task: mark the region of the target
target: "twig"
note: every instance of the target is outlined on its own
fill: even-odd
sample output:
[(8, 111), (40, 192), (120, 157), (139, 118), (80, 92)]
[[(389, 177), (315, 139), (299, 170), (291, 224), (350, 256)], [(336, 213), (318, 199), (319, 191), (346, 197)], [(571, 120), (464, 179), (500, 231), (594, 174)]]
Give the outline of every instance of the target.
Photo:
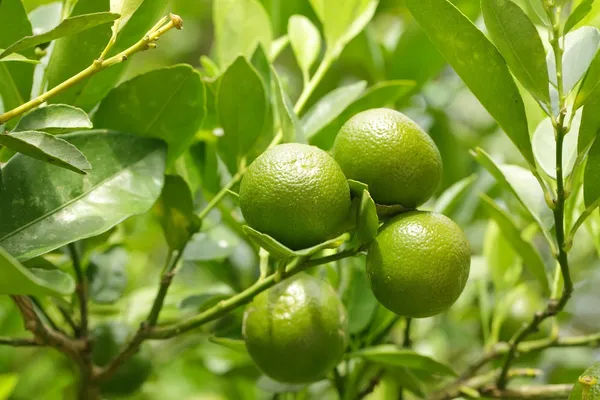
[(411, 334), (412, 318), (406, 318), (404, 333), (403, 343), (403, 347), (406, 348), (410, 348), (412, 345)]
[(555, 385), (525, 386), (513, 389), (485, 388), (480, 390), (481, 394), (488, 398), (496, 398), (508, 400), (510, 399), (531, 400), (564, 400), (568, 398), (573, 386), (569, 384), (557, 384)]
[(28, 338), (18, 338), (0, 337), (0, 345), (5, 345), (15, 347), (29, 347), (44, 346), (40, 343), (34, 339)]
[(69, 311), (59, 304), (56, 304), (56, 305), (64, 320), (69, 326), (72, 330), (75, 335), (79, 335), (79, 329), (77, 325), (73, 319)]
[(72, 260), (77, 282), (76, 289), (80, 312), (80, 325), (76, 336), (83, 338), (87, 338), (88, 332), (88, 307), (87, 303), (88, 299), (88, 287), (87, 280), (84, 275), (79, 252), (74, 243), (68, 245), (69, 252)]
[(66, 333), (60, 329), (57, 325), (49, 315), (39, 300), (33, 296), (29, 296), (35, 307), (35, 310), (40, 314), (44, 321), (46, 323), (53, 329), (56, 331), (66, 335)]
[(99, 59), (95, 61), (87, 68), (60, 84), (37, 97), (5, 113), (0, 115), (0, 125), (42, 104), (51, 98), (64, 91), (76, 85), (103, 70), (119, 63), (123, 62), (136, 53), (155, 47), (155, 42), (165, 33), (174, 28), (181, 29), (182, 25), (182, 19), (178, 16), (172, 14), (170, 20), (166, 25), (150, 31), (140, 40), (132, 46), (116, 55), (105, 60)]

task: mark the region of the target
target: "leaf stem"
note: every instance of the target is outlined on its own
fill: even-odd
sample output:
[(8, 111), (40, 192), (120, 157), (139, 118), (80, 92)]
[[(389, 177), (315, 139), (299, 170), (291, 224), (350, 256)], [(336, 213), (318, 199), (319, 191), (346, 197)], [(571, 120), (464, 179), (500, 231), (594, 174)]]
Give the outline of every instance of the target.
[(303, 109), (316, 88), (323, 78), (331, 65), (334, 59), (327, 53), (326, 53), (317, 70), (313, 76), (304, 87), (294, 107), (294, 112), (299, 115)]
[(132, 46), (116, 55), (105, 60), (101, 59), (95, 60), (92, 64), (82, 71), (53, 88), (33, 99), (5, 113), (0, 115), (0, 124), (3, 124), (12, 119), (44, 103), (51, 98), (74, 86), (105, 69), (116, 64), (123, 62), (136, 53), (155, 47), (155, 42), (165, 33), (174, 28), (181, 29), (182, 23), (181, 18), (171, 13), (169, 22), (165, 25), (150, 31), (140, 40)]
[(574, 237), (577, 231), (581, 226), (592, 214), (600, 205), (600, 198), (588, 206), (578, 218), (573, 226), (570, 231), (568, 237), (566, 241), (566, 249), (567, 251), (571, 248)]

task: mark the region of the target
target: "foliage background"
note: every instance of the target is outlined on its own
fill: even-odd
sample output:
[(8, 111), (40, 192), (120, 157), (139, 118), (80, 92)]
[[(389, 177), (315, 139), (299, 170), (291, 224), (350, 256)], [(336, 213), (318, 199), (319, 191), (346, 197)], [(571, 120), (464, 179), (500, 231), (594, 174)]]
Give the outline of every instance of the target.
[[(358, 35), (346, 48), (326, 76), (307, 106), (337, 87), (364, 80), (370, 85), (386, 80), (414, 79), (418, 86), (414, 93), (397, 104), (398, 108), (419, 122), (431, 135), (441, 151), (444, 163), (444, 179), (438, 194), (467, 177), (468, 185), (448, 213), (467, 232), (474, 254), (470, 280), (460, 300), (447, 314), (415, 322), (413, 329), (414, 347), (420, 352), (449, 363), (458, 371), (479, 353), (483, 342), (482, 322), (510, 307), (527, 309), (525, 297), (515, 293), (508, 274), (520, 271), (522, 262), (507, 244), (502, 233), (481, 207), (478, 193), (484, 192), (517, 210), (518, 206), (470, 156), (469, 149), (483, 147), (496, 161), (523, 164), (518, 151), (445, 62), (410, 16), (400, 0), (383, 0), (366, 31)], [(245, 353), (236, 349), (210, 342), (206, 334), (197, 332), (176, 339), (151, 343), (154, 370), (150, 379), (132, 399), (270, 399), (278, 384), (262, 378)], [(95, 263), (116, 265), (121, 271), (122, 297), (112, 305), (91, 304), (91, 314), (96, 321), (116, 318), (134, 325), (143, 318), (153, 297), (167, 247), (155, 212), (128, 219), (101, 237), (85, 241), (86, 252)], [(256, 254), (233, 224), (226, 223), (230, 217), (217, 210), (211, 213), (191, 248), (199, 257), (190, 256), (172, 288), (162, 317), (175, 319), (192, 312), (205, 294), (236, 292), (250, 285), (258, 275)], [(74, 375), (64, 357), (51, 349), (20, 349), (0, 346), (0, 399), (62, 399), (73, 383)], [(132, 58), (122, 81), (156, 68), (183, 62), (200, 67), (200, 56), (214, 54), (213, 3), (209, 0), (172, 0), (170, 11), (182, 16), (185, 22), (184, 32), (165, 36), (155, 51), (141, 53)], [(600, 331), (598, 312), (600, 273), (599, 263), (600, 239), (588, 229), (581, 229), (570, 256), (577, 293), (561, 317), (561, 329), (568, 335), (588, 334)], [(548, 349), (542, 355), (525, 357), (517, 363), (542, 369), (546, 373), (536, 381), (552, 383), (572, 383), (587, 366), (600, 359), (600, 353), (586, 348)], [(206, 146), (214, 146), (217, 137), (210, 129), (196, 133), (195, 144), (175, 169), (186, 178), (196, 195), (195, 208), (200, 209), (206, 198), (217, 191), (219, 182), (227, 182), (227, 173), (223, 167), (217, 175), (211, 174), (200, 155)], [(387, 315), (372, 300), (361, 274), (339, 272), (359, 270), (362, 259), (342, 262), (357, 265), (325, 266), (313, 271), (342, 286), (353, 280), (356, 307), (349, 310), (351, 317), (375, 325)], [(288, 17), (295, 14), (306, 15), (318, 27), (319, 23), (307, 0), (261, 0), (270, 17), (274, 38), (286, 34)], [(289, 46), (277, 60), (275, 65), (291, 98), (296, 99), (302, 88), (302, 76)], [(0, 298), (0, 334), (17, 336), (24, 333), (20, 316), (8, 298)], [(368, 399), (388, 399), (397, 391), (403, 371), (391, 371)], [(205, 329), (216, 330), (222, 336), (236, 337), (241, 314), (237, 312)], [(48, 0), (24, 0), (28, 11), (38, 19), (52, 18), (54, 5)], [(544, 116), (530, 96), (524, 92), (531, 132)], [(479, 21), (479, 0), (458, 0), (457, 4), (470, 17)], [(335, 398), (327, 383), (317, 383), (309, 388), (313, 398)], [(596, 3), (582, 24), (600, 27), (600, 4)], [(389, 340), (402, 342), (403, 323), (398, 321)], [(68, 265), (69, 259), (59, 252), (51, 255), (56, 266)], [(536, 294), (539, 290), (529, 276), (518, 278)], [(552, 264), (549, 248), (538, 246), (548, 266)], [(513, 215), (524, 230), (529, 224), (527, 215)], [(427, 387), (428, 376), (423, 376), (420, 382)], [(533, 231), (531, 241), (541, 243)]]

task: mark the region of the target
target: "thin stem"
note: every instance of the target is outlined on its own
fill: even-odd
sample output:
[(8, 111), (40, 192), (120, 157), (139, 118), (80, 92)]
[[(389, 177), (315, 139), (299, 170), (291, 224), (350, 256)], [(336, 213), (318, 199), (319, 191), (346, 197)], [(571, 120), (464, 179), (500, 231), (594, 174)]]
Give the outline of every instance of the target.
[(184, 245), (182, 249), (178, 251), (174, 258), (173, 256), (168, 257), (168, 263), (162, 275), (159, 290), (156, 296), (146, 322), (148, 327), (156, 326), (166, 297), (171, 284), (176, 273), (176, 269), (185, 250), (186, 245)]
[(571, 248), (574, 237), (577, 231), (583, 224), (592, 214), (600, 205), (600, 198), (593, 203), (589, 205), (579, 217), (571, 229), (566, 242), (566, 249), (567, 251)]
[(404, 330), (403, 347), (406, 348), (410, 348), (412, 345), (412, 340), (410, 335), (411, 335), (412, 318), (406, 318), (405, 328)]
[(44, 322), (48, 324), (51, 328), (63, 334), (65, 333), (60, 329), (47, 312), (39, 300), (33, 296), (29, 296), (35, 307), (35, 310), (40, 314), (43, 319)]
[(86, 338), (88, 334), (88, 307), (87, 303), (88, 297), (88, 290), (87, 281), (84, 275), (78, 250), (75, 244), (71, 242), (68, 247), (73, 263), (73, 267), (75, 272), (77, 284), (76, 288), (76, 292), (78, 299), (80, 314), (80, 326), (77, 333), (78, 337)]
[(82, 71), (53, 88), (49, 90), (37, 97), (5, 113), (0, 115), (0, 124), (3, 124), (12, 119), (19, 116), (32, 109), (44, 103), (51, 98), (74, 86), (105, 69), (116, 64), (123, 62), (136, 53), (155, 47), (155, 42), (164, 34), (168, 31), (174, 28), (181, 29), (182, 23), (181, 18), (175, 15), (171, 15), (170, 21), (165, 25), (153, 31), (149, 31), (145, 36), (134, 45), (112, 57), (105, 60), (95, 60), (92, 64)]
[(37, 342), (36, 340), (29, 338), (16, 338), (0, 337), (0, 345), (5, 345), (15, 347), (31, 347), (42, 346), (42, 344)]
[(232, 178), (211, 200), (198, 215), (198, 219), (204, 219), (208, 214), (225, 196), (229, 191), (242, 177), (245, 172), (245, 168), (241, 168)]
[(268, 251), (267, 251), (261, 247), (259, 250), (259, 256), (260, 260), (259, 267), (260, 273), (259, 280), (263, 280), (268, 276), (269, 268), (269, 255)]
[(79, 328), (73, 319), (69, 311), (59, 304), (56, 304), (57, 307), (64, 320), (69, 326), (75, 335), (78, 335)]
[(300, 114), (312, 94), (325, 75), (334, 59), (328, 54), (326, 54), (319, 66), (317, 70), (313, 76), (304, 87), (295, 105), (294, 110), (295, 114)]

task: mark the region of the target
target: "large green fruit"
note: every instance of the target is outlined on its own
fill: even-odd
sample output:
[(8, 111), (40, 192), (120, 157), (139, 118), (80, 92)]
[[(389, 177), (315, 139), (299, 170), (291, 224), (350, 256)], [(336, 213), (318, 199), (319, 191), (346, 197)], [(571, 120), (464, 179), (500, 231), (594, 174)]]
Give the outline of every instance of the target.
[(342, 357), (347, 343), (347, 323), (345, 310), (337, 294), (329, 284), (307, 274), (301, 273), (258, 295), (246, 309), (243, 324), (243, 333), (249, 353), (257, 365), (265, 374), (278, 381), (289, 383), (308, 383), (321, 379), (338, 364)]

